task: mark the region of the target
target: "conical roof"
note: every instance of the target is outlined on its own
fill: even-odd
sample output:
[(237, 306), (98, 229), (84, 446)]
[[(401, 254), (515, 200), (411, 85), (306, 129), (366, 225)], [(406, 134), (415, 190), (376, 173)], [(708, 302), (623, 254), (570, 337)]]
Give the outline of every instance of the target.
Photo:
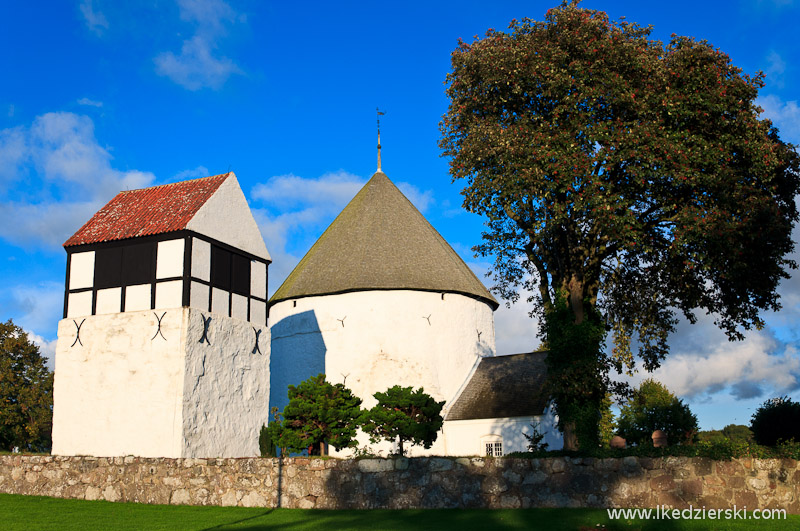
[(482, 283), (441, 236), (383, 172), (378, 171), (364, 186), (326, 230), (270, 299), (270, 305), (288, 299), (366, 290), (415, 290), (458, 293), (482, 300), (496, 309), (499, 304)]

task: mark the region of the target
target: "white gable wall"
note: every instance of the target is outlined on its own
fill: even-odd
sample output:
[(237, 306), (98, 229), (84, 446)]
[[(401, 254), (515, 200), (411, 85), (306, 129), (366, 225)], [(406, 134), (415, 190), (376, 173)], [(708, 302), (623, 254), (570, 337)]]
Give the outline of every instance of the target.
[(188, 224), (186, 228), (245, 251), (260, 258), (270, 260), (269, 254), (264, 243), (263, 238), (250, 210), (244, 195), (234, 175), (230, 175), (212, 196), (198, 211)]

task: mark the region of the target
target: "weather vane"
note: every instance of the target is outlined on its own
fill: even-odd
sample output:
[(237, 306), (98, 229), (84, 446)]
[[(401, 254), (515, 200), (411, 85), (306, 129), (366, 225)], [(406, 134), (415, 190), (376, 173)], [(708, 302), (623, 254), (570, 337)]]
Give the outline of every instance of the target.
[(380, 131), (380, 116), (385, 114), (385, 112), (381, 112), (378, 107), (376, 107), (377, 119), (378, 144), (377, 147), (378, 151), (377, 158), (377, 171), (382, 173), (381, 164), (381, 154)]

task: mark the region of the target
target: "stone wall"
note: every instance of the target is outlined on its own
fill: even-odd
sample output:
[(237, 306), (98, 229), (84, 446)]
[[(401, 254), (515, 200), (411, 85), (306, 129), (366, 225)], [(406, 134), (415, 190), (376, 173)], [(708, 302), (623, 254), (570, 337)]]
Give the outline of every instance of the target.
[(644, 458), (630, 457), (610, 459), (568, 458), (527, 459), (457, 458), (412, 458), (349, 460), (296, 458), (184, 459), (121, 457), (115, 458), (0, 455), (0, 492), (82, 499), (165, 504), (226, 505), (301, 508), (446, 508), (609, 507), (654, 507), (660, 504), (682, 509), (691, 505), (696, 508), (780, 508), (800, 515), (800, 472), (797, 461), (746, 459), (716, 462), (703, 458)]

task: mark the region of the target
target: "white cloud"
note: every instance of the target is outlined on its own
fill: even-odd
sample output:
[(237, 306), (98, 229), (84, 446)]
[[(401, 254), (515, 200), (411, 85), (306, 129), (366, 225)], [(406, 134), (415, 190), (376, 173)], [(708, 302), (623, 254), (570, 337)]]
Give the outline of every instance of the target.
[(154, 60), (157, 73), (168, 78), (187, 89), (194, 91), (204, 88), (220, 89), (231, 75), (243, 73), (231, 58), (217, 55), (218, 41), (227, 31), (227, 26), (237, 21), (244, 21), (243, 17), (238, 15), (228, 4), (219, 0), (179, 0), (180, 14), (181, 19), (195, 25), (195, 32), (192, 37), (183, 41), (179, 55), (169, 51), (159, 54)]
[(192, 169), (184, 170), (178, 173), (174, 176), (172, 180), (176, 182), (189, 179), (196, 178), (211, 176), (212, 175), (209, 171), (205, 166), (200, 165)]
[(773, 121), (780, 131), (782, 138), (786, 141), (796, 144), (800, 144), (800, 107), (797, 100), (788, 101), (784, 101), (777, 95), (772, 94), (757, 98), (757, 102), (764, 110), (763, 116)]
[(723, 342), (710, 349), (697, 352), (673, 353), (653, 375), (679, 396), (692, 397), (704, 394), (711, 394), (728, 389), (736, 398), (747, 399), (762, 396), (767, 389), (779, 393), (797, 389), (800, 384), (800, 359), (794, 346), (786, 346), (781, 353), (780, 345), (774, 338), (763, 332), (757, 332), (749, 335), (746, 340), (739, 342)]
[(38, 346), (41, 354), (46, 360), (46, 366), (53, 372), (55, 368), (55, 354), (57, 339), (48, 340), (33, 332), (25, 330), (31, 342)]
[(8, 304), (15, 309), (14, 321), (27, 331), (46, 330), (52, 329), (53, 324), (60, 320), (63, 312), (64, 294), (64, 284), (56, 282), (41, 282), (37, 284), (13, 286), (10, 290), (11, 299)]
[(420, 191), (415, 185), (405, 182), (398, 182), (397, 186), (418, 210), (424, 213), (435, 203), (432, 190)]
[(296, 208), (301, 207), (307, 210), (322, 210), (332, 212), (338, 212), (349, 202), (366, 182), (362, 177), (340, 170), (336, 172), (327, 173), (316, 179), (309, 179), (290, 174), (272, 177), (267, 182), (256, 185), (252, 190), (251, 197), (265, 202), (266, 204), (283, 208)]
[(95, 101), (85, 97), (84, 97), (76, 101), (80, 105), (87, 106), (91, 106), (99, 108), (103, 106), (103, 103), (99, 101)]
[(538, 318), (529, 316), (534, 307), (531, 303), (526, 302), (530, 293), (522, 292), (519, 300), (508, 308), (504, 301), (500, 300), (500, 306), (494, 313), (497, 354), (501, 355), (531, 352), (537, 350), (541, 347), (541, 341), (537, 336), (539, 328)]
[(81, 12), (89, 29), (98, 35), (102, 34), (103, 31), (109, 29), (109, 24), (105, 16), (102, 12), (95, 10), (92, 0), (83, 0), (79, 6)]
[(111, 167), (112, 155), (100, 145), (94, 135), (94, 124), (89, 117), (66, 112), (56, 112), (38, 116), (30, 126), (0, 130), (0, 178), (7, 184), (0, 192), (0, 237), (24, 246), (42, 244), (49, 245), (60, 244), (99, 208), (120, 190), (145, 187), (151, 184), (155, 178), (152, 173), (135, 170), (121, 171)]
[(779, 53), (772, 49), (766, 58), (768, 65), (765, 71), (767, 77), (766, 80), (768, 86), (773, 85), (779, 87), (783, 87), (784, 83), (783, 75), (786, 70), (786, 64)]

